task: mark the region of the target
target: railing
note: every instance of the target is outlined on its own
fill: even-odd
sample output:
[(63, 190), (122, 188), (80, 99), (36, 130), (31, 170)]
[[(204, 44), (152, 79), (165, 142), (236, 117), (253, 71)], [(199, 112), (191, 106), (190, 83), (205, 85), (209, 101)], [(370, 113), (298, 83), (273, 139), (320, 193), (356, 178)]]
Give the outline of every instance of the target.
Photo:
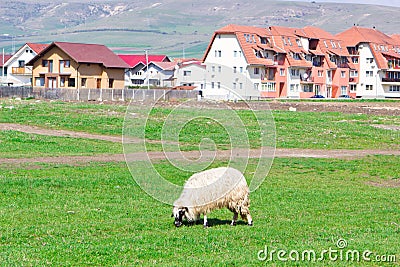
[(393, 82), (400, 83), (400, 78), (382, 78), (382, 82)]
[(22, 67), (12, 67), (12, 74), (23, 75), (30, 75), (32, 74), (32, 70), (30, 68)]

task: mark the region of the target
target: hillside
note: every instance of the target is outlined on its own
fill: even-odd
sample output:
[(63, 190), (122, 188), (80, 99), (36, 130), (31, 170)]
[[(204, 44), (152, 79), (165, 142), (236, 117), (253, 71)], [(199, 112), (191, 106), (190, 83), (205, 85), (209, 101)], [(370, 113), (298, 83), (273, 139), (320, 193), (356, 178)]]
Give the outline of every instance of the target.
[(62, 2), (57, 0), (53, 1), (19, 1), (9, 0), (0, 2), (0, 48), (5, 48), (7, 52), (11, 52), (13, 42), (16, 49), (26, 42), (40, 42), (67, 41), (105, 44), (118, 52), (133, 53), (143, 53), (144, 49), (150, 49), (152, 53), (167, 53), (173, 56), (182, 56), (183, 51), (187, 57), (201, 57), (205, 48), (208, 43), (213, 32), (224, 25), (232, 23), (264, 27), (274, 25), (302, 27), (308, 25), (318, 26), (332, 33), (337, 33), (356, 24), (366, 27), (376, 26), (378, 30), (391, 34), (400, 28), (400, 21), (394, 20), (399, 12), (400, 8), (367, 5), (339, 4), (311, 2), (291, 2), (255, 0), (251, 3), (238, 1), (234, 2), (226, 0), (200, 1), (157, 0), (145, 1), (111, 0), (105, 1), (97, 0), (89, 2), (75, 1)]

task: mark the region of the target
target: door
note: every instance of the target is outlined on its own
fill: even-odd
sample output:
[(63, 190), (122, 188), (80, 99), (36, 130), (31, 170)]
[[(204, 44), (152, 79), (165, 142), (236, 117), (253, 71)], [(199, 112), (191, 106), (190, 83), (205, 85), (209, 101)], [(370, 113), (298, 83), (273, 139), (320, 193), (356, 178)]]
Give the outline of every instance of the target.
[(56, 88), (56, 77), (48, 77), (48, 88)]
[(96, 79), (97, 88), (100, 89), (101, 87), (101, 79), (97, 78), (99, 79)]
[(281, 97), (283, 93), (284, 87), (284, 83), (282, 82), (280, 82), (279, 89), (279, 96), (277, 97)]

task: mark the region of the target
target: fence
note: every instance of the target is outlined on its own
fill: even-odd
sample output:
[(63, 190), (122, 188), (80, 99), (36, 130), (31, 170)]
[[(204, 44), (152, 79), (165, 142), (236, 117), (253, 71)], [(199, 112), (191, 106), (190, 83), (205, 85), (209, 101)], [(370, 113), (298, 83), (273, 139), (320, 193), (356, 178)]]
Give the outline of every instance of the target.
[(0, 98), (40, 98), (67, 101), (123, 101), (136, 100), (141, 101), (162, 99), (160, 100), (183, 99), (197, 99), (199, 91), (189, 90), (151, 89), (93, 89), (87, 88), (75, 89), (53, 88), (34, 89), (31, 87), (12, 87), (4, 86), (0, 88)]

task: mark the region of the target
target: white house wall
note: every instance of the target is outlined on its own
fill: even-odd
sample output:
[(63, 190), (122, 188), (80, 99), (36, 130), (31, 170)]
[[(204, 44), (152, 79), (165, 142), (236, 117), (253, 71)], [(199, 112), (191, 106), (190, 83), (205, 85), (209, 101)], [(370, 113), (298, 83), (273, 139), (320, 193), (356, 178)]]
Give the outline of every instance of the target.
[[(384, 94), (383, 87), (381, 83), (380, 72), (377, 65), (376, 60), (373, 55), (370, 46), (366, 43), (362, 43), (359, 47), (359, 62), (360, 66), (359, 77), (359, 86), (357, 86), (357, 96), (361, 96), (365, 98), (383, 98)], [(367, 77), (367, 71), (372, 71), (373, 73), (372, 77)], [(366, 90), (368, 84), (373, 86), (373, 90)], [(374, 58), (372, 63), (367, 62), (367, 58)]]
[(234, 99), (260, 96), (260, 92), (254, 89), (254, 83), (260, 82), (260, 75), (255, 76), (252, 74), (254, 70), (252, 66), (249, 66), (235, 34), (221, 34), (216, 36), (212, 43), (204, 62), (206, 66), (206, 84), (203, 93), (204, 97), (219, 99)]
[[(206, 72), (205, 68), (197, 64), (191, 64), (189, 65), (183, 66), (175, 70), (176, 84), (177, 85), (189, 85), (196, 86), (198, 90), (199, 89), (204, 89), (204, 85), (206, 80), (205, 76)], [(190, 75), (188, 75), (188, 72), (190, 72)]]
[(13, 83), (14, 86), (31, 85), (31, 66), (26, 66), (25, 68), (26, 74), (24, 75), (16, 75), (12, 73), (12, 69), (14, 68), (18, 68), (19, 66), (19, 61), (23, 60), (27, 64), (32, 58), (36, 56), (36, 54), (28, 45), (24, 45), (23, 47), (19, 49), (13, 57), (9, 59), (9, 60), (5, 65), (7, 68), (7, 82), (12, 83)]

